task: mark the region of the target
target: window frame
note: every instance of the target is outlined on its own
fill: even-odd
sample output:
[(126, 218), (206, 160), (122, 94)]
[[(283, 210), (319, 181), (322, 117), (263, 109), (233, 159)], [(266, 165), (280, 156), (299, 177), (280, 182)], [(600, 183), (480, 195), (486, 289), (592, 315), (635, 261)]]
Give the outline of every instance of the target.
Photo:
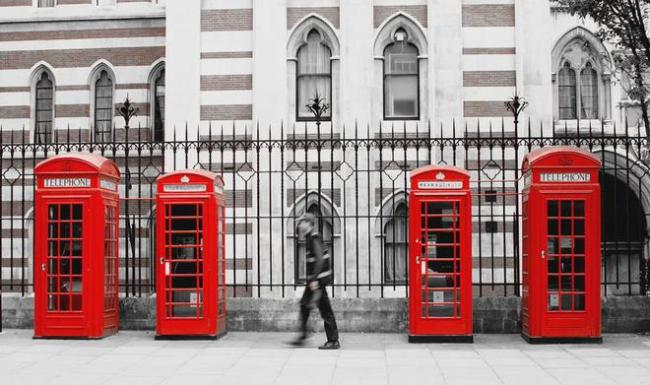
[[(56, 89), (54, 76), (49, 70), (42, 70), (38, 72), (33, 85), (33, 90), (34, 94), (33, 101), (33, 140), (33, 144), (45, 145), (54, 143), (55, 127), (55, 89)], [(51, 111), (50, 130), (50, 135), (49, 139), (42, 143), (37, 143), (38, 133), (38, 110), (39, 112), (38, 104), (39, 100), (38, 93), (38, 84), (46, 74), (51, 84), (50, 113)]]
[(583, 99), (582, 95), (583, 93), (583, 74), (585, 71), (589, 71), (592, 78), (591, 91), (591, 100), (592, 108), (595, 109), (595, 116), (599, 116), (601, 108), (600, 107), (600, 89), (599, 84), (600, 80), (599, 73), (591, 62), (592, 61), (587, 61), (584, 66), (580, 71), (579, 82), (579, 92), (580, 100), (579, 115), (581, 120), (592, 120), (599, 119), (598, 117), (590, 118), (583, 116), (584, 108), (582, 101)]
[(34, 4), (36, 8), (40, 9), (53, 8), (57, 6), (57, 0), (52, 0), (52, 5), (44, 6), (43, 6), (39, 4), (41, 0), (34, 0)]
[[(323, 247), (323, 251), (329, 253), (331, 259), (332, 257), (333, 259), (332, 252), (334, 245), (334, 227), (332, 222), (327, 217), (323, 215), (321, 210), (317, 204), (311, 204), (305, 212), (313, 214), (318, 222), (317, 226), (319, 230), (319, 233)], [(306, 253), (301, 252), (305, 247), (305, 240), (302, 238), (297, 229), (294, 229), (294, 284), (306, 284)], [(330, 238), (326, 241), (324, 237), (323, 227), (329, 226), (329, 230)], [(305, 268), (305, 278), (300, 277), (300, 262), (304, 262)], [(330, 268), (332, 268), (332, 261), (330, 258)]]
[[(578, 92), (579, 85), (578, 80), (578, 73), (571, 65), (568, 61), (565, 61), (560, 68), (558, 72), (558, 79), (557, 83), (558, 91), (558, 116), (559, 120), (576, 120), (579, 115), (579, 100), (580, 95)], [(562, 88), (572, 89), (573, 95), (575, 102), (573, 106), (567, 107), (562, 107), (561, 101), (562, 99)], [(562, 76), (561, 73), (565, 70), (573, 72), (574, 83), (573, 85), (563, 86), (561, 80)], [(564, 117), (562, 114), (562, 110), (572, 109), (573, 117)]]
[[(115, 79), (111, 72), (106, 68), (101, 68), (97, 70), (92, 82), (93, 92), (92, 96), (93, 106), (92, 124), (93, 122), (92, 139), (93, 143), (110, 143), (113, 139), (114, 135), (115, 103)], [(104, 132), (108, 132), (109, 136), (108, 141), (98, 141), (97, 118), (98, 105), (97, 101), (98, 89), (97, 85), (101, 78), (104, 72), (111, 83), (110, 89), (111, 90), (110, 127), (108, 131), (101, 131)]]
[[(383, 226), (381, 235), (382, 249), (382, 267), (383, 271), (382, 278), (382, 283), (393, 285), (403, 285), (408, 284), (409, 280), (408, 272), (409, 254), (409, 212), (407, 202), (399, 202), (394, 208), (390, 217)], [(398, 242), (393, 239), (390, 243), (393, 254), (393, 262), (395, 262), (395, 249), (403, 245), (404, 249), (404, 266), (406, 267), (405, 276), (401, 279), (396, 279), (395, 274), (397, 270), (393, 270), (393, 280), (389, 279), (386, 275), (389, 270), (387, 268), (387, 258), (388, 242), (387, 229), (389, 225), (393, 226), (393, 232), (396, 233), (394, 223), (398, 218), (402, 218), (405, 222), (406, 231), (404, 240)], [(399, 216), (397, 215), (400, 210), (404, 210), (404, 216)]]
[[(386, 74), (386, 67), (387, 66), (386, 59), (387, 51), (390, 46), (398, 44), (399, 42), (395, 40), (385, 46), (384, 50), (382, 70), (382, 100), (383, 120), (388, 121), (419, 121), (421, 117), (421, 97), (420, 93), (421, 91), (420, 82), (421, 78), (420, 63), (420, 51), (417, 46), (411, 42), (408, 33), (403, 29), (401, 28), (396, 31), (394, 35), (402, 30), (406, 35), (406, 39), (402, 44), (408, 44), (416, 50), (416, 71), (415, 75), (411, 74)], [(410, 116), (388, 116), (386, 109), (386, 82), (389, 77), (411, 77), (416, 76), (416, 90), (417, 94), (416, 103), (416, 115)]]
[(164, 96), (165, 100), (163, 108), (165, 109), (167, 104), (166, 95), (166, 69), (164, 63), (158, 66), (151, 72), (150, 79), (150, 102), (151, 140), (152, 142), (159, 143), (165, 140), (165, 114), (163, 109), (162, 114), (162, 136), (160, 140), (156, 140), (156, 119), (158, 104), (157, 92), (158, 88), (157, 85), (158, 81), (161, 77), (165, 83), (165, 94)]
[[(325, 100), (329, 107), (328, 111), (329, 115), (320, 119), (321, 122), (330, 122), (334, 114), (333, 103), (333, 70), (332, 66), (333, 48), (327, 45), (322, 32), (316, 28), (311, 28), (306, 34), (305, 42), (299, 46), (296, 52), (295, 90), (295, 117), (297, 122), (315, 122), (317, 121), (316, 117), (306, 117), (300, 116), (301, 107), (304, 108), (307, 106), (300, 106), (300, 79), (306, 77), (329, 77), (329, 94), (325, 99)], [(319, 43), (329, 50), (329, 75), (319, 74), (300, 74), (300, 51), (304, 48), (308, 46), (308, 36), (314, 31), (319, 34), (321, 39)]]

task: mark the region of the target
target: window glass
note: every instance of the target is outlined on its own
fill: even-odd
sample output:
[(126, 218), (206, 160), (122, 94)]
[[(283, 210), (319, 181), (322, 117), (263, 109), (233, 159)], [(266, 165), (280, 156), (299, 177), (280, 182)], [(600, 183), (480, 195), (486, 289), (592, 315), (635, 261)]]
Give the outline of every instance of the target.
[(402, 30), (398, 30), (395, 35), (395, 42), (386, 47), (384, 55), (384, 102), (385, 118), (417, 118), (419, 114), (419, 84), (418, 51), (416, 47), (408, 42), (406, 33)]
[(577, 107), (576, 88), (576, 73), (570, 66), (568, 62), (563, 67), (559, 72), (559, 109), (560, 119), (577, 119), (576, 111)]
[(597, 73), (590, 63), (587, 63), (586, 67), (582, 70), (581, 75), (580, 102), (581, 100), (581, 119), (598, 119), (598, 106), (599, 102), (598, 87), (598, 77)]
[[(331, 51), (323, 40), (319, 32), (312, 30), (308, 35), (307, 42), (298, 50), (297, 91), (297, 114), (299, 119), (314, 119), (313, 114), (305, 108), (312, 100), (317, 95), (331, 106)], [(322, 116), (327, 119), (331, 117), (331, 107)]]
[(95, 120), (94, 124), (95, 142), (109, 142), (111, 139), (111, 135), (113, 112), (113, 82), (106, 71), (102, 71), (95, 85)]
[(55, 5), (55, 0), (38, 0), (38, 4), (37, 2), (38, 7), (54, 7)]
[(50, 79), (48, 73), (44, 72), (41, 76), (36, 85), (35, 94), (36, 92), (35, 105), (35, 126), (34, 139), (36, 144), (44, 144), (52, 142), (53, 110), (53, 83)]
[(155, 108), (154, 113), (154, 140), (159, 142), (164, 140), (165, 98), (165, 70), (163, 69), (158, 76), (155, 81), (154, 88), (155, 97), (154, 104)]
[(385, 265), (384, 270), (385, 283), (402, 283), (406, 282), (406, 270), (408, 250), (408, 215), (406, 205), (402, 204), (395, 209), (394, 214), (385, 227), (384, 236), (384, 261)]

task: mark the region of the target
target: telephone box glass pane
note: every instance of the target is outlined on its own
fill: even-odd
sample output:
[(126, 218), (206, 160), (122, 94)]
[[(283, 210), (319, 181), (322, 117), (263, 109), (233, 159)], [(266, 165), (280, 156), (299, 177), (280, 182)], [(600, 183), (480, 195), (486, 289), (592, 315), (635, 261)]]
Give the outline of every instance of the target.
[(421, 221), (422, 225), (421, 233), (422, 245), (420, 260), (420, 266), (422, 298), (421, 318), (460, 317), (460, 258), (461, 254), (460, 241), (460, 202), (430, 201), (422, 205)]
[(193, 318), (203, 318), (203, 204), (170, 204), (166, 206), (165, 232), (166, 246), (166, 259), (164, 268), (166, 293), (165, 293), (167, 317)]
[(563, 199), (565, 200), (547, 200), (547, 213), (548, 217), (547, 238), (548, 253), (547, 262), (547, 288), (548, 292), (547, 301), (547, 310), (552, 311), (584, 311), (585, 274), (584, 265), (585, 241), (585, 204), (584, 200)]
[(62, 204), (48, 204), (47, 230), (48, 238), (47, 272), (48, 310), (55, 312), (82, 311), (83, 267), (83, 204), (60, 203)]
[(117, 233), (116, 229), (117, 223), (117, 210), (116, 206), (108, 205), (104, 207), (105, 228), (104, 226), (104, 311), (116, 311), (118, 306), (117, 301), (117, 293), (118, 289), (117, 284)]

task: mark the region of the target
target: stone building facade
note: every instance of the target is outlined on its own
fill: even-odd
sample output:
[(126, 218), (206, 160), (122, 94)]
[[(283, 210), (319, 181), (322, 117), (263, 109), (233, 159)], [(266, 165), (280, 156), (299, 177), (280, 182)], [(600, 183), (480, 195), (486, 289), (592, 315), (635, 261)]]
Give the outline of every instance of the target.
[[(596, 26), (561, 12), (552, 2), (535, 0), (9, 0), (0, 0), (0, 119), (3, 141), (49, 143), (69, 137), (95, 141), (125, 141), (124, 120), (115, 116), (114, 107), (127, 97), (141, 108), (128, 133), (130, 140), (161, 140), (248, 139), (306, 138), (317, 134), (317, 126), (303, 107), (318, 92), (331, 107), (320, 129), (325, 137), (353, 137), (359, 126), (373, 138), (397, 130), (404, 136), (422, 135), (439, 126), (441, 135), (467, 136), (485, 135), (494, 127), (502, 127), (506, 135), (514, 135), (514, 127), (504, 104), (516, 91), (531, 101), (524, 117), (544, 126), (546, 133), (600, 129), (608, 132), (638, 120), (638, 110), (628, 99), (612, 68), (610, 49), (595, 37)], [(318, 202), (320, 215), (330, 218), (331, 246), (339, 254), (354, 244), (360, 252), (382, 258), (382, 240), (387, 218), (404, 209), (406, 202), (406, 177), (392, 182), (392, 196), (384, 196), (382, 183), (374, 177), (361, 182), (359, 190), (371, 192), (362, 203), (339, 177), (321, 181), (327, 192), (315, 198), (315, 177), (280, 200), (252, 199), (264, 192), (281, 190), (280, 181), (250, 185), (233, 174), (250, 161), (233, 152), (215, 162), (206, 153), (182, 160), (165, 151), (150, 156), (151, 167), (168, 170), (200, 164), (205, 167), (230, 165), (226, 180), (230, 203), (228, 231), (234, 232), (229, 249), (229, 283), (260, 280), (270, 284), (254, 293), (264, 296), (291, 296), (301, 288), (291, 287), (288, 294), (270, 288), (287, 271), (294, 283), (295, 260), (288, 258), (286, 267), (256, 255), (262, 247), (273, 255), (294, 255), (292, 221), (241, 221), (260, 212), (288, 219), (312, 208)], [(488, 272), (475, 263), (474, 280), (501, 282), (514, 276), (514, 202), (504, 199), (490, 209), (500, 236), (474, 237), (474, 248), (486, 255), (503, 255), (503, 266)], [(31, 216), (32, 190), (4, 185), (2, 191), (3, 203), (23, 193), (26, 206), (2, 205), (3, 221), (21, 226), (17, 218)], [(382, 272), (364, 261), (339, 263), (336, 276), (368, 276), (368, 281), (383, 282)], [(268, 162), (250, 164), (259, 174), (278, 166), (289, 168), (297, 159), (281, 159), (279, 153), (270, 153)], [(486, 155), (472, 154), (465, 164), (477, 181), (485, 178)], [(370, 224), (360, 235), (344, 213), (353, 202)], [(3, 243), (3, 250), (22, 244), (30, 254), (29, 228), (21, 229), (20, 241)], [(30, 268), (13, 271), (3, 259), (3, 277), (31, 277)], [(377, 154), (361, 161), (357, 168), (384, 168)], [(146, 233), (153, 207), (135, 210)], [(363, 292), (340, 290), (339, 296), (379, 296), (378, 287)], [(504, 152), (496, 161), (504, 170), (516, 157)], [(404, 297), (404, 286), (382, 290), (381, 295)], [(412, 163), (422, 154), (407, 151), (399, 156)], [(513, 165), (498, 178), (506, 180), (514, 179)], [(308, 152), (303, 167), (313, 165), (316, 155)], [(2, 238), (15, 240), (17, 232), (3, 230)], [(432, 162), (446, 161), (445, 154), (434, 153)], [(240, 295), (253, 295), (251, 288), (244, 288)], [(118, 163), (124, 166), (124, 156), (118, 154)], [(512, 192), (512, 186), (494, 188)]]

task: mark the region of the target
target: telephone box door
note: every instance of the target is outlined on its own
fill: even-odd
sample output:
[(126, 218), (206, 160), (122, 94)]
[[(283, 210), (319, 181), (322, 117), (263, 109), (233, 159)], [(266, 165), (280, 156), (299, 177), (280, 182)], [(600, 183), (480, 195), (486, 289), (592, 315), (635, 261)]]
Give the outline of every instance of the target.
[[(46, 235), (46, 242), (40, 242), (35, 245), (41, 250), (35, 271), (37, 286), (44, 289), (35, 290), (35, 299), (38, 303), (36, 316), (39, 320), (36, 325), (46, 325), (49, 330), (60, 330), (62, 336), (66, 336), (70, 333), (84, 335), (88, 328), (88, 300), (87, 291), (89, 266), (83, 266), (92, 260), (88, 257), (89, 244), (88, 239), (92, 239), (89, 223), (90, 214), (88, 209), (90, 201), (88, 197), (48, 198), (45, 204), (38, 206), (35, 221), (38, 227), (36, 231)], [(44, 335), (39, 330), (36, 335)]]
[(584, 313), (594, 306), (590, 301), (600, 300), (597, 287), (594, 296), (588, 286), (598, 282), (599, 264), (594, 264), (591, 256), (596, 252), (593, 248), (599, 246), (599, 241), (594, 242), (594, 232), (601, 231), (593, 225), (588, 215), (598, 210), (593, 205), (592, 193), (554, 194), (542, 192), (540, 201), (544, 207), (537, 207), (545, 217), (541, 224), (546, 225), (545, 237), (541, 248), (542, 252), (539, 269), (542, 274), (543, 301), (542, 326), (545, 335), (572, 336), (578, 331), (584, 332), (590, 324)]
[(167, 201), (158, 210), (158, 235), (157, 292), (158, 310), (158, 329), (162, 334), (175, 335), (205, 334), (215, 325), (210, 325), (210, 317), (205, 313), (213, 307), (208, 305), (217, 299), (208, 297), (212, 291), (207, 287), (215, 283), (205, 279), (206, 272), (213, 268), (210, 258), (205, 258), (204, 239), (205, 234), (214, 234), (213, 229), (206, 228), (210, 222), (204, 219), (208, 210), (208, 199), (194, 199), (190, 201)]
[[(415, 204), (410, 207), (411, 228), (419, 229), (411, 233), (411, 244), (414, 249), (411, 253), (410, 263), (411, 279), (411, 335), (429, 335), (450, 336), (449, 340), (462, 341), (458, 336), (469, 336), (466, 340), (471, 341), (472, 328), (471, 323), (471, 308), (460, 299), (466, 295), (471, 302), (471, 284), (467, 282), (461, 287), (462, 280), (471, 279), (468, 273), (471, 266), (460, 267), (472, 260), (460, 257), (466, 253), (465, 247), (471, 247), (471, 236), (466, 227), (470, 225), (462, 216), (470, 212), (469, 200), (427, 197), (414, 200)], [(439, 340), (444, 338), (433, 338)]]

